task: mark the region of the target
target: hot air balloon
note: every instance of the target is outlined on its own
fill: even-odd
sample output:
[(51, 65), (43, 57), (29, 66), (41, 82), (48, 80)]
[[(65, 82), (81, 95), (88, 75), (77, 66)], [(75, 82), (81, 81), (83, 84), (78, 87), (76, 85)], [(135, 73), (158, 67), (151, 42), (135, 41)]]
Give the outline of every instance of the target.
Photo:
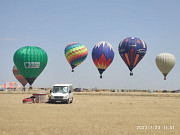
[(71, 66), (72, 70), (72, 72), (74, 72), (74, 68), (80, 64), (86, 59), (88, 52), (88, 51), (85, 45), (78, 43), (70, 43), (72, 44), (68, 44), (65, 48), (64, 52), (65, 54), (65, 56), (67, 60)]
[(14, 82), (7, 82), (3, 84), (0, 86), (0, 89), (5, 90), (6, 89), (7, 90), (11, 90), (20, 89), (21, 87), (18, 83)]
[(120, 42), (118, 50), (119, 50), (119, 53), (121, 57), (125, 63), (128, 67), (130, 71), (130, 74), (132, 77), (133, 73), (132, 71), (135, 66), (139, 63), (146, 53), (147, 49), (146, 43), (142, 40), (138, 38), (134, 37), (129, 37)]
[(25, 85), (27, 84), (27, 80), (21, 75), (15, 65), (13, 67), (13, 73), (15, 77), (23, 86), (23, 90), (25, 91)]
[(26, 46), (19, 49), (15, 52), (13, 60), (14, 60), (14, 64), (15, 64), (19, 72), (27, 81), (30, 85), (30, 89), (32, 89), (32, 86), (31, 86), (37, 77), (38, 77), (45, 67), (47, 63), (48, 57), (45, 51), (42, 49), (38, 47), (34, 46)]
[(92, 51), (92, 58), (94, 63), (98, 70), (100, 74), (100, 78), (102, 78), (102, 74), (108, 67), (112, 62), (114, 58), (114, 52), (113, 48), (111, 44), (105, 41), (100, 41), (102, 42), (97, 43), (94, 47)]
[(158, 68), (162, 73), (164, 76), (164, 80), (166, 80), (166, 78), (167, 74), (171, 71), (175, 64), (175, 60), (176, 62), (174, 55), (173, 55), (169, 53), (159, 53), (161, 54), (157, 55), (155, 60), (156, 62), (156, 64)]

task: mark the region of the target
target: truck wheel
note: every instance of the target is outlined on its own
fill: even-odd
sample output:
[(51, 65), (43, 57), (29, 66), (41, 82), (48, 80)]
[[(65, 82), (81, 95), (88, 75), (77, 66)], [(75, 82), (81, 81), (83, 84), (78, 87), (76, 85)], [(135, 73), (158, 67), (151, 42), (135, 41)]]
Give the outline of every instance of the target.
[(70, 103), (74, 102), (73, 101), (73, 97), (71, 101)]
[(69, 104), (70, 102), (69, 98), (66, 102), (66, 104)]
[(50, 99), (49, 102), (49, 103), (53, 104), (54, 102), (54, 101)]

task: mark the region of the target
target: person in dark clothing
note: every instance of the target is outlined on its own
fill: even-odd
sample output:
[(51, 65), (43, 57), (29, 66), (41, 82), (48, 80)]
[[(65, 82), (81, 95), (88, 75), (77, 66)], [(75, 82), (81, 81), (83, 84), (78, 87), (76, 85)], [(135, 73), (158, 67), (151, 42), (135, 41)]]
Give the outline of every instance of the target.
[(34, 95), (30, 97), (33, 101), (33, 103), (36, 103), (36, 97)]

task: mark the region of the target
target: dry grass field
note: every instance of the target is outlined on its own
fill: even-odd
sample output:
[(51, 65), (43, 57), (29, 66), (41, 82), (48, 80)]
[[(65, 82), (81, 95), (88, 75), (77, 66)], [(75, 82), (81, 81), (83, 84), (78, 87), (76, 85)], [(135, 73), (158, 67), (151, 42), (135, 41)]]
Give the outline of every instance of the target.
[(14, 92), (0, 92), (0, 135), (180, 135), (180, 94), (146, 93), (100, 93), (74, 93), (74, 102), (71, 104), (46, 104), (42, 103), (32, 104), (23, 104), (21, 99), (32, 96), (30, 95), (32, 94), (27, 92), (23, 94)]

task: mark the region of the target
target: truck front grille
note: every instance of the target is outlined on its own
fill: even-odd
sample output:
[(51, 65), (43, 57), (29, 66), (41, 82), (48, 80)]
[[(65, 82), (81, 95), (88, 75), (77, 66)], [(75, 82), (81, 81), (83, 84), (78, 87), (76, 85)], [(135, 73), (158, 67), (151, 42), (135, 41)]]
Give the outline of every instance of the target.
[(62, 99), (64, 97), (62, 96), (54, 96), (54, 98), (58, 99)]

